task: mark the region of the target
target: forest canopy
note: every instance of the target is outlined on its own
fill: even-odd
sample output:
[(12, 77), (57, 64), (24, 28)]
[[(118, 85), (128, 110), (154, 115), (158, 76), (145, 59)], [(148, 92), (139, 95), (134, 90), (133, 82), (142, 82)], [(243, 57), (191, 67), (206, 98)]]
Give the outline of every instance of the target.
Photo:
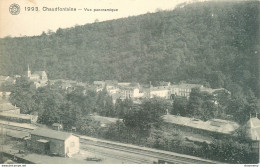
[(0, 75), (9, 75), (24, 74), (29, 63), (32, 70), (45, 70), (51, 80), (60, 78), (83, 81), (89, 81), (111, 79), (122, 81), (136, 81), (142, 83), (161, 81), (169, 81), (175, 83), (182, 81), (193, 83), (199, 83), (213, 88), (224, 87), (232, 92), (245, 94), (249, 89), (258, 96), (258, 57), (260, 52), (259, 39), (259, 2), (205, 2), (189, 4), (183, 7), (178, 7), (171, 11), (159, 11), (155, 13), (148, 13), (143, 15), (96, 23), (64, 29), (59, 28), (56, 32), (43, 32), (41, 36), (12, 38), (8, 37), (0, 40)]

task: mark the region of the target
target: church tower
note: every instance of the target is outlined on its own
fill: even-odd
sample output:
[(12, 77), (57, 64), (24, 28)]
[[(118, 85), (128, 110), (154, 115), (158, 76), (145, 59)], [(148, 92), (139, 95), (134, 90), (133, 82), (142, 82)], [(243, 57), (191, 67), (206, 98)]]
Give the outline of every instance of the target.
[(31, 72), (29, 66), (28, 64), (28, 66), (27, 77), (31, 77)]

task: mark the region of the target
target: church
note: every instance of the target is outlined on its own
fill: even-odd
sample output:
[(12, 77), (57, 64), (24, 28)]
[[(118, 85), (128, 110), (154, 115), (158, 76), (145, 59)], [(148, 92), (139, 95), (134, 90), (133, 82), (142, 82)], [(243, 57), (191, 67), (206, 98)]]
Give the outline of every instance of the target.
[(34, 86), (35, 84), (36, 88), (41, 87), (43, 87), (47, 85), (48, 83), (48, 79), (47, 75), (45, 71), (36, 71), (32, 74), (30, 70), (29, 66), (28, 64), (27, 76), (30, 81), (34, 82)]

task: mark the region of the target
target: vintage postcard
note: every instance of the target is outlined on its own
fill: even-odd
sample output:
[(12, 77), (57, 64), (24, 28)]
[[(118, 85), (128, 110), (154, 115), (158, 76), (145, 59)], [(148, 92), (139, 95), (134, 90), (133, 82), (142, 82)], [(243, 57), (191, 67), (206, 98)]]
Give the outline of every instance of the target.
[(0, 0), (0, 162), (4, 167), (14, 163), (23, 166), (34, 164), (147, 164), (169, 164), (188, 165), (235, 164), (241, 166), (257, 166), (260, 161), (260, 41), (260, 1), (166, 0), (79, 0), (75, 1), (63, 0)]

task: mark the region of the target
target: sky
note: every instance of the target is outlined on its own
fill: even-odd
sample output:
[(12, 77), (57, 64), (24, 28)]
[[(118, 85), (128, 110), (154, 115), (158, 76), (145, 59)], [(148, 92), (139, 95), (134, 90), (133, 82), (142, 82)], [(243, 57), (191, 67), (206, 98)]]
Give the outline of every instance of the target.
[[(117, 19), (119, 18), (144, 14), (148, 12), (152, 13), (158, 10), (172, 10), (178, 4), (185, 2), (190, 3), (194, 1), (202, 1), (200, 0), (76, 0), (9, 0), (0, 0), (0, 38), (9, 36), (14, 37), (41, 35), (43, 31), (47, 32), (50, 30), (55, 32), (59, 28), (66, 28), (73, 27), (76, 25), (84, 25), (88, 23), (92, 23), (96, 20), (101, 21)], [(72, 11), (54, 12), (43, 11), (43, 7), (52, 8), (58, 7), (63, 8), (63, 7), (81, 9), (83, 10)], [(83, 8), (94, 9), (101, 9), (106, 8), (118, 9), (118, 12), (86, 12)], [(14, 3), (20, 5), (20, 13), (17, 15), (12, 15), (9, 10), (10, 5)], [(39, 11), (25, 11), (25, 7), (38, 7)]]

